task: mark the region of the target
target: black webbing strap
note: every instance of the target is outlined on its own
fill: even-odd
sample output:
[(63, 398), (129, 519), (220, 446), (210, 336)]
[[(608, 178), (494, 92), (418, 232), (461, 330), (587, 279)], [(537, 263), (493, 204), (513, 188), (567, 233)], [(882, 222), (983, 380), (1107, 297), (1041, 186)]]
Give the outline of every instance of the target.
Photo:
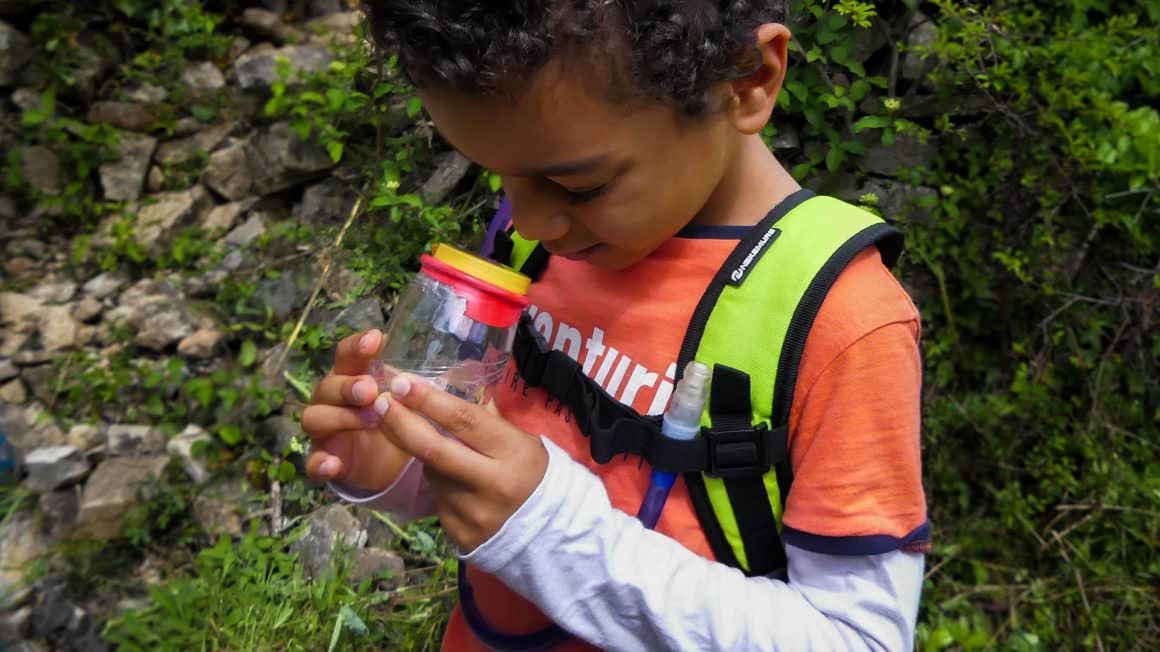
[(561, 351), (552, 350), (532, 325), (532, 319), (524, 314), (518, 327), (513, 347), (513, 355), (518, 373), (530, 387), (541, 387), (551, 396), (569, 408), (580, 432), (589, 437), (592, 458), (603, 465), (619, 455), (628, 454), (642, 456), (654, 469), (672, 472), (704, 472), (721, 477), (733, 477), (753, 473), (755, 469), (767, 468), (779, 460), (785, 449), (785, 430), (750, 429), (746, 431), (717, 433), (716, 428), (705, 436), (690, 440), (671, 439), (661, 434), (660, 417), (644, 416), (617, 401), (593, 380), (584, 374), (581, 365)]
[(502, 229), (497, 229), (493, 237), (492, 248), (490, 258), (504, 265), (508, 265), (510, 263), (514, 249), (514, 242), (508, 230)]
[(529, 256), (518, 271), (534, 281), (538, 280), (546, 268), (550, 258), (550, 253), (538, 242)]
[[(781, 571), (786, 565), (785, 552), (778, 531), (778, 525), (763, 478), (770, 465), (755, 469), (756, 473), (726, 478), (722, 480), (734, 514), (751, 573), (765, 575)], [(748, 374), (724, 365), (715, 365), (710, 392), (710, 418), (712, 422), (711, 438), (720, 438), (720, 432), (755, 435), (766, 430), (765, 424), (752, 425), (753, 414), (750, 401), (750, 379)], [(775, 450), (768, 452), (756, 450), (760, 440), (755, 436), (732, 443), (719, 445), (718, 450), (727, 446), (733, 449), (731, 455), (738, 458), (771, 459), (776, 464), (782, 463), (786, 456), (786, 428), (775, 430), (779, 435)]]

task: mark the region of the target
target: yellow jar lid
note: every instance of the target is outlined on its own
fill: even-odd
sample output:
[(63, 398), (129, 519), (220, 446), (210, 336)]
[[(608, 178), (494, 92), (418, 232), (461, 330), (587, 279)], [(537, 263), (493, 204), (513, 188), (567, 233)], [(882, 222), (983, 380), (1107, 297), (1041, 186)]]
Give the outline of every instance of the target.
[(462, 272), (515, 294), (526, 295), (530, 282), (530, 278), (507, 267), (470, 253), (452, 245), (444, 244), (437, 244), (432, 251), (432, 256), (436, 259), (457, 269)]

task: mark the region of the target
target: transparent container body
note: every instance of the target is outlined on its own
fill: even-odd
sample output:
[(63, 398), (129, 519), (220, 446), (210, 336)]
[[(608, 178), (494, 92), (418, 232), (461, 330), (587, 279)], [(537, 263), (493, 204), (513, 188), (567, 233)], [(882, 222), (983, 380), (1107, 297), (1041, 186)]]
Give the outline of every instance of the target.
[(492, 387), (499, 381), (510, 357), (517, 324), (504, 327), (489, 326), (468, 316), (468, 298), (458, 294), (449, 286), (420, 271), (407, 287), (392, 314), (386, 330), (386, 344), (378, 359), (372, 363), (371, 374), (377, 381), (381, 391), (385, 391), (396, 374), (402, 372), (415, 374), (439, 388), (470, 402), (482, 404), (490, 400)]

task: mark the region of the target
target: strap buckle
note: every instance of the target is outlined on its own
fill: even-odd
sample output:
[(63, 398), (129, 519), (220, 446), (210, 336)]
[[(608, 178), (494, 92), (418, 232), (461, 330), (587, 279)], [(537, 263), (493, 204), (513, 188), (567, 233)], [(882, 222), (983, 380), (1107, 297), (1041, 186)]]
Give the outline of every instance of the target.
[(516, 369), (527, 384), (532, 387), (539, 387), (548, 362), (548, 355), (551, 350), (547, 343), (533, 327), (532, 320), (528, 314), (524, 313), (521, 317), (513, 343), (513, 357), (516, 363)]
[(768, 431), (765, 423), (760, 425), (741, 428), (708, 429), (706, 435), (709, 451), (709, 465), (708, 476), (719, 478), (731, 478), (761, 475), (769, 471), (771, 465), (767, 448)]

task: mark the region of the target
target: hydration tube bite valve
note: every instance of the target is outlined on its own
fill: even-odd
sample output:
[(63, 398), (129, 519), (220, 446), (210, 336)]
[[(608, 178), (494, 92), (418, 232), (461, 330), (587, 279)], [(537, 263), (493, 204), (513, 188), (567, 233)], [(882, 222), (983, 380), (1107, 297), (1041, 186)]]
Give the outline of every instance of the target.
[[(688, 440), (695, 438), (700, 429), (700, 421), (708, 396), (711, 373), (708, 365), (692, 360), (686, 367), (682, 379), (677, 383), (668, 409), (663, 417), (662, 432), (665, 436), (673, 439)], [(649, 530), (654, 528), (677, 476), (676, 472), (667, 472), (654, 470), (651, 475), (650, 484), (640, 508), (637, 517)]]

